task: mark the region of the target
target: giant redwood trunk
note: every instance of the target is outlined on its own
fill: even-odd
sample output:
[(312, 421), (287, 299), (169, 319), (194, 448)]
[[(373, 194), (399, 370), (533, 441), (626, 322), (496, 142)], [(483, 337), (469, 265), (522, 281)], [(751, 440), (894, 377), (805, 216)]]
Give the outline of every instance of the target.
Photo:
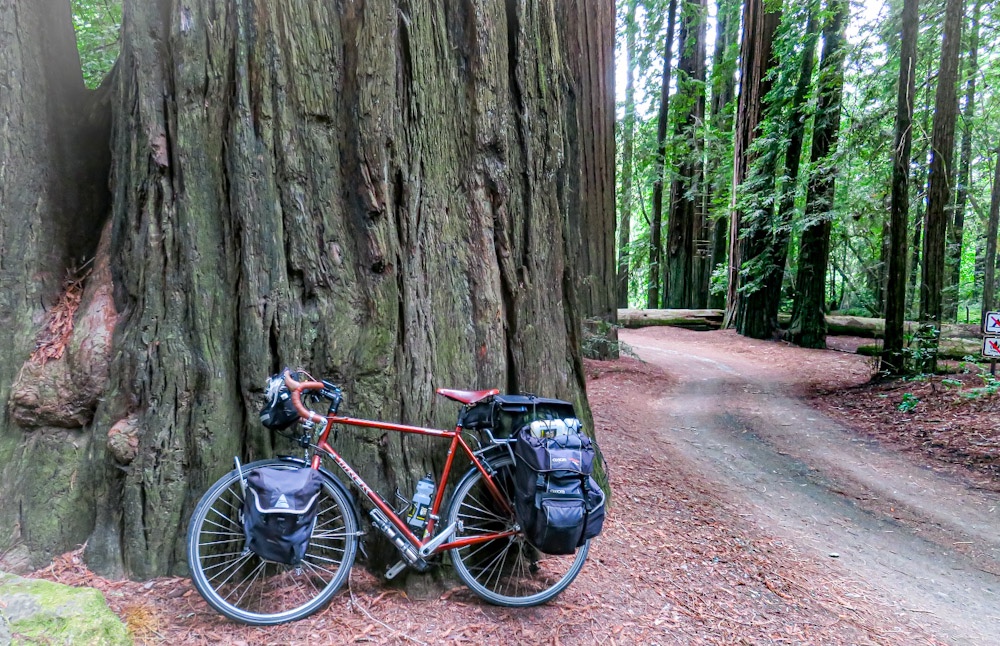
[[(99, 319), (109, 314), (107, 293), (101, 285), (107, 269), (84, 262), (93, 258), (108, 205), (107, 177), (109, 112), (100, 92), (89, 92), (84, 88), (68, 2), (0, 0), (0, 151), (0, 431), (0, 569), (25, 569), (45, 562), (57, 550), (81, 543), (93, 529), (94, 475), (88, 464), (97, 443), (85, 429), (97, 406), (107, 377), (107, 336)], [(85, 320), (72, 337), (63, 334), (57, 319), (46, 315), (75, 311)], [(89, 270), (92, 278), (84, 294), (79, 278)], [(64, 281), (69, 288), (62, 297)]]
[(564, 57), (567, 65), (565, 96), (567, 138), (563, 204), (567, 207), (569, 268), (574, 270), (577, 285), (571, 292), (579, 298), (579, 314), (587, 319), (588, 348), (594, 349), (593, 355), (600, 358), (617, 357), (616, 331), (617, 313), (615, 246), (615, 143), (614, 66), (615, 9), (613, 0), (594, 0), (584, 3), (573, 0), (558, 0), (556, 17), (565, 51)]
[[(285, 366), (304, 367), (345, 385), (348, 413), (423, 424), (451, 425), (458, 407), (434, 396), (434, 387), (494, 387), (565, 397), (585, 407), (567, 219), (571, 168), (566, 155), (575, 131), (567, 125), (567, 62), (555, 0), (467, 3), (420, 0), (204, 0), (125, 0), (121, 53), (111, 95), (114, 116), (111, 137), (80, 151), (72, 120), (52, 111), (81, 105), (61, 81), (73, 66), (71, 26), (65, 2), (0, 0), (0, 63), (23, 79), (18, 94), (1, 93), (0, 242), (26, 251), (16, 263), (4, 252), (1, 294), (7, 333), (0, 342), (0, 392), (12, 410), (0, 427), (2, 527), (0, 554), (15, 546), (33, 563), (87, 540), (86, 559), (97, 571), (144, 577), (184, 570), (183, 533), (194, 502), (236, 455), (248, 460), (292, 447), (258, 426), (256, 412), (263, 379)], [(67, 347), (70, 377), (106, 356), (98, 394), (60, 428), (38, 410), (53, 408), (52, 393), (10, 386), (24, 366), (46, 309), (58, 295), (63, 271), (78, 254), (92, 257), (106, 209), (84, 211), (79, 233), (67, 226), (80, 215), (70, 203), (82, 160), (111, 146), (109, 231), (84, 290), (75, 325), (100, 326), (110, 344), (102, 354)], [(409, 491), (420, 474), (442, 466), (441, 446), (430, 439), (371, 432), (341, 434), (338, 446), (376, 489)], [(108, 165), (91, 185), (107, 186)], [(375, 548), (375, 567), (389, 555)]]

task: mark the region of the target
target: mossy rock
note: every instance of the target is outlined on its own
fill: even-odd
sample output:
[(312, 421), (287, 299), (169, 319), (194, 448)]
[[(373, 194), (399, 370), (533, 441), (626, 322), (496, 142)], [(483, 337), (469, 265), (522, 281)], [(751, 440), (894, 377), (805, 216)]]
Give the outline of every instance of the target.
[(0, 572), (0, 646), (8, 644), (49, 644), (128, 645), (132, 643), (125, 626), (109, 609), (103, 596), (99, 591), (91, 588), (76, 588), (42, 580), (27, 579)]

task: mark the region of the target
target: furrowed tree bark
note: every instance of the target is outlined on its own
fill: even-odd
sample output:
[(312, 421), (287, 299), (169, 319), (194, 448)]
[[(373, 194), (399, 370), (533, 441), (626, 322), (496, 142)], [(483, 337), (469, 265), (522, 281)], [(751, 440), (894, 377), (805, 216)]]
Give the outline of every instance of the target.
[(881, 361), (882, 369), (891, 375), (903, 374), (906, 368), (903, 351), (906, 292), (907, 230), (909, 200), (908, 193), (908, 181), (912, 139), (912, 120), (914, 101), (919, 10), (919, 0), (904, 0), (901, 16), (900, 67), (897, 89), (897, 104), (893, 153), (893, 168), (890, 210), (890, 240), (889, 245), (885, 311), (885, 335)]
[(618, 237), (618, 264), (617, 303), (619, 309), (628, 307), (630, 271), (631, 216), (634, 190), (633, 185), (635, 122), (636, 117), (634, 72), (636, 68), (636, 12), (637, 0), (629, 0), (626, 6), (625, 27), (626, 45), (625, 49), (626, 63), (626, 74), (625, 99), (622, 138), (622, 186), (619, 210), (621, 214)]
[(695, 268), (696, 242), (702, 230), (700, 199), (702, 165), (701, 158), (703, 145), (700, 130), (704, 121), (705, 105), (705, 22), (707, 18), (707, 0), (687, 0), (682, 3), (678, 42), (679, 54), (677, 80), (678, 89), (674, 102), (677, 115), (675, 137), (678, 165), (677, 172), (671, 185), (667, 243), (665, 253), (664, 303), (666, 308), (693, 307), (698, 288), (695, 284)]
[(746, 0), (744, 7), (740, 62), (740, 86), (734, 133), (734, 161), (730, 225), (728, 283), (726, 311), (723, 327), (732, 327), (739, 305), (742, 265), (748, 259), (745, 249), (745, 229), (738, 203), (740, 186), (746, 178), (751, 160), (749, 153), (750, 147), (757, 134), (763, 111), (764, 98), (771, 89), (772, 81), (768, 77), (768, 71), (777, 64), (773, 56), (773, 38), (781, 17), (780, 12), (769, 11), (763, 0)]
[(936, 366), (937, 339), (942, 321), (942, 299), (945, 265), (945, 238), (947, 219), (946, 210), (951, 201), (951, 187), (949, 183), (954, 153), (955, 125), (957, 114), (957, 79), (963, 17), (964, 0), (946, 0), (942, 49), (935, 100), (930, 171), (928, 181), (928, 195), (923, 245), (919, 319), (924, 325), (921, 335), (923, 352), (922, 372), (933, 372)]
[(831, 225), (836, 173), (832, 158), (835, 152), (838, 139), (844, 76), (845, 34), (848, 19), (849, 5), (848, 0), (830, 0), (827, 5), (828, 14), (823, 29), (823, 50), (820, 66), (819, 95), (814, 124), (811, 159), (814, 169), (809, 179), (804, 218), (807, 223), (801, 237), (792, 320), (789, 327), (789, 336), (793, 343), (804, 347), (825, 348), (826, 325), (825, 318), (826, 273), (829, 262)]
[(666, 172), (666, 137), (668, 124), (672, 54), (677, 4), (678, 0), (670, 0), (668, 11), (667, 31), (665, 40), (660, 101), (657, 122), (657, 148), (655, 160), (655, 176), (652, 199), (652, 220), (650, 224), (650, 237), (647, 300), (647, 308), (658, 308), (661, 301), (662, 224), (663, 202), (663, 188)]
[[(101, 309), (94, 296), (101, 273), (93, 259), (109, 202), (107, 183), (109, 158), (107, 144), (110, 110), (103, 91), (85, 90), (73, 33), (69, 3), (53, 0), (26, 1), (0, 0), (0, 141), (0, 328), (0, 447), (0, 569), (19, 571), (47, 564), (51, 557), (85, 541), (93, 526), (94, 482), (86, 466), (98, 445), (86, 424), (99, 406), (100, 389), (107, 370), (102, 329), (84, 333), (82, 324), (71, 336), (41, 334), (57, 310), (70, 313), (70, 291), (62, 289), (68, 274), (78, 279), (79, 316)], [(61, 358), (33, 358), (37, 339), (62, 350)], [(88, 269), (92, 277), (85, 283), (81, 280)]]
[(960, 282), (960, 273), (965, 223), (965, 214), (971, 182), (972, 144), (972, 124), (975, 113), (976, 87), (976, 78), (979, 73), (978, 61), (979, 27), (981, 0), (976, 0), (973, 8), (968, 45), (965, 85), (965, 101), (962, 113), (962, 133), (954, 210), (950, 218), (947, 232), (946, 265), (944, 288), (943, 319), (951, 323), (957, 320)]
[[(566, 158), (575, 132), (568, 122), (567, 55), (555, 0), (467, 3), (390, 0), (332, 3), (309, 0), (209, 0), (194, 4), (167, 0), (126, 0), (120, 57), (112, 95), (112, 201), (106, 287), (118, 316), (108, 357), (113, 357), (91, 421), (70, 441), (61, 441), (64, 460), (75, 476), (38, 471), (67, 492), (66, 503), (86, 510), (86, 517), (44, 545), (22, 522), (20, 539), (35, 560), (87, 541), (86, 560), (95, 571), (141, 578), (185, 571), (183, 540), (188, 514), (209, 483), (231, 468), (233, 455), (249, 460), (291, 447), (256, 423), (263, 380), (284, 366), (301, 367), (344, 384), (349, 414), (444, 427), (453, 425), (458, 407), (433, 395), (437, 386), (523, 390), (570, 399), (588, 417), (579, 347), (579, 310), (567, 197), (575, 172)], [(342, 435), (338, 446), (374, 488), (409, 492), (420, 475), (442, 466), (442, 446), (432, 440), (370, 430)], [(46, 27), (24, 32), (24, 15), (40, 15), (33, 4), (0, 0), (0, 58), (6, 66), (13, 23), (21, 42), (38, 46), (10, 66), (43, 84), (36, 100), (16, 106), (25, 119), (45, 113), (45, 99), (59, 96), (43, 65)], [(22, 287), (48, 259), (8, 271), (30, 297), (2, 310), (18, 315), (14, 366), (3, 356), (4, 389), (25, 360), (36, 330), (39, 292)], [(0, 187), (3, 206), (15, 203), (11, 185), (43, 195), (47, 187), (31, 184), (53, 160), (55, 149), (38, 146), (50, 155)], [(25, 484), (11, 470), (28, 471), (27, 453), (5, 448), (2, 496)], [(53, 239), (76, 240), (44, 229), (47, 210), (39, 206), (36, 230), (49, 236), (34, 248), (54, 249)], [(372, 568), (393, 557), (389, 547), (369, 542)], [(12, 221), (3, 217), (3, 243), (19, 244)], [(20, 430), (4, 417), (3, 441)], [(45, 289), (57, 292), (65, 261)], [(72, 48), (69, 12), (59, 22)], [(31, 433), (38, 448), (47, 441), (39, 429)]]
[(567, 236), (570, 241), (568, 270), (576, 272), (576, 285), (573, 291), (579, 300), (579, 311), (584, 320), (585, 345), (589, 357), (603, 359), (617, 358), (617, 312), (615, 250), (615, 119), (614, 74), (615, 8), (614, 0), (598, 0), (582, 3), (571, 0), (557, 0), (556, 5), (556, 24), (561, 28), (560, 41), (564, 44), (567, 69), (565, 85), (566, 129), (565, 195), (561, 199), (566, 205)]

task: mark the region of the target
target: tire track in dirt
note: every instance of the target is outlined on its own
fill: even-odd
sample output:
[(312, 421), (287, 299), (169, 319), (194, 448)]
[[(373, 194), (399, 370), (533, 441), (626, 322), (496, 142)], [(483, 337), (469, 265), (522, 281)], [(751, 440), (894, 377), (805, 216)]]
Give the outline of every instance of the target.
[(620, 336), (642, 358), (677, 377), (680, 385), (657, 403), (660, 434), (735, 498), (751, 506), (758, 521), (793, 540), (804, 552), (871, 585), (904, 612), (953, 644), (996, 644), (1000, 628), (1000, 501), (893, 453), (883, 451), (788, 394), (789, 382), (753, 362), (753, 357), (730, 355), (710, 344), (689, 342), (686, 335), (662, 335), (621, 330)]

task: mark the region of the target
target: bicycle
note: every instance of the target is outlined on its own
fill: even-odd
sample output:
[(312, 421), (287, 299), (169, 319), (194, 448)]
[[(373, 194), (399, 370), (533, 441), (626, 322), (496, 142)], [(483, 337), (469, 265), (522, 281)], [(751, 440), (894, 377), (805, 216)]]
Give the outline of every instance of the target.
[[(545, 603), (560, 594), (581, 571), (589, 551), (589, 539), (571, 555), (557, 556), (541, 553), (527, 542), (514, 514), (512, 438), (497, 438), (489, 429), (480, 429), (475, 451), (463, 437), (462, 412), (499, 394), (497, 389), (474, 391), (438, 389), (436, 393), (463, 405), (454, 431), (338, 416), (343, 397), (341, 389), (330, 381), (296, 381), (286, 369), (282, 376), (305, 432), (298, 440), (305, 450), (305, 458), (281, 457), (240, 465), (216, 482), (202, 497), (191, 516), (187, 541), (188, 560), (194, 585), (211, 607), (232, 620), (253, 625), (270, 625), (303, 619), (324, 607), (348, 578), (361, 536), (361, 515), (353, 496), (342, 481), (323, 467), (323, 458), (331, 459), (370, 503), (370, 523), (388, 537), (401, 554), (401, 560), (385, 572), (390, 579), (409, 567), (424, 572), (446, 553), (459, 578), (477, 595), (491, 604), (510, 607), (528, 607)], [(329, 442), (333, 428), (364, 427), (440, 438), (449, 442), (446, 461), (439, 477), (422, 537), (415, 534), (402, 516), (408, 509), (396, 510), (365, 482)], [(323, 486), (309, 548), (300, 564), (291, 566), (264, 560), (246, 548), (241, 518), (244, 473), (261, 466), (295, 469), (308, 466), (323, 475)], [(472, 465), (458, 482), (445, 506), (445, 494), (457, 452), (466, 456)], [(302, 396), (307, 393), (316, 401), (329, 401), (328, 413), (323, 416), (302, 405)]]

